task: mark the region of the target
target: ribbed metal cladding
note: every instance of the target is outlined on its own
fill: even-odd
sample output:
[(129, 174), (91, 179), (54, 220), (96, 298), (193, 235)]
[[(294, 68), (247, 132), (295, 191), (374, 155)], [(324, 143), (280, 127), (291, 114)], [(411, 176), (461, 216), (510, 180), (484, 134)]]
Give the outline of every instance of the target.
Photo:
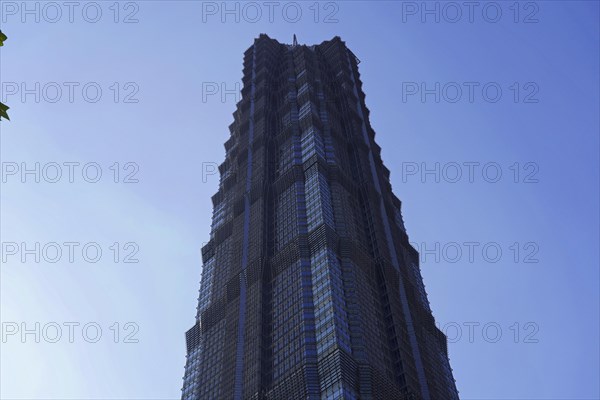
[(181, 399), (459, 399), (447, 354), (446, 337), (435, 326), (420, 274), (417, 252), (410, 246), (401, 215), (401, 203), (392, 192), (389, 180), (390, 171), (383, 165), (370, 123), (358, 71), (359, 61), (339, 37), (313, 46), (283, 44), (262, 34), (244, 54), (242, 99), (237, 105), (227, 142), (225, 160), (219, 167), (221, 180), (218, 192), (212, 198), (214, 208), (210, 242), (202, 248), (203, 271), (195, 325), (186, 333), (187, 356)]

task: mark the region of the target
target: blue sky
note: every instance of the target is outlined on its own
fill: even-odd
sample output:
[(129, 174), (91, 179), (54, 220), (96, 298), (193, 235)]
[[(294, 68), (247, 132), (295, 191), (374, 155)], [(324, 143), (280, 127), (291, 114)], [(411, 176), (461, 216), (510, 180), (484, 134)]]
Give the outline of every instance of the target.
[[(361, 1), (343, 2), (277, 2), (271, 18), (266, 3), (227, 3), (232, 13), (225, 13), (221, 2), (157, 1), (77, 3), (73, 9), (28, 1), (29, 14), (20, 2), (1, 1), (0, 25), (9, 38), (0, 52), (1, 95), (12, 120), (0, 122), (2, 170), (1, 203), (2, 266), (1, 271), (1, 397), (8, 399), (178, 399), (185, 358), (184, 332), (193, 324), (201, 269), (200, 247), (208, 239), (213, 195), (219, 182), (211, 169), (222, 161), (237, 96), (220, 90), (234, 90), (241, 80), (242, 54), (261, 32), (289, 44), (295, 32), (301, 44), (316, 44), (339, 34), (361, 61), (360, 70), (372, 124), (395, 192), (403, 203), (403, 215), (411, 241), (422, 251), (422, 273), (437, 324), (448, 334), (451, 365), (463, 399), (599, 399), (599, 117), (599, 5), (591, 1), (475, 2), (472, 11), (461, 3)], [(65, 242), (74, 242), (72, 263)], [(23, 167), (34, 171), (38, 162), (40, 172), (22, 175)], [(217, 94), (205, 91), (218, 86)]]

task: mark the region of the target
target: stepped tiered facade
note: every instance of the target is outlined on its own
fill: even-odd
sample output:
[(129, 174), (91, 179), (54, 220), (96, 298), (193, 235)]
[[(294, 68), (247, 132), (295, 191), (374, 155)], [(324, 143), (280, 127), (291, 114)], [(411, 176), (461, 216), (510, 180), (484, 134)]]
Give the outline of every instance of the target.
[(210, 241), (202, 249), (203, 267), (196, 323), (186, 334), (187, 356), (182, 399), (419, 399), (450, 400), (459, 398), (447, 356), (446, 337), (436, 328), (421, 278), (418, 253), (410, 246), (403, 222), (400, 201), (393, 193), (389, 180), (390, 171), (383, 165), (370, 123), (358, 70), (359, 61), (339, 37), (313, 46), (283, 44), (262, 34), (244, 54), (242, 99), (237, 105), (224, 161), (220, 166), (220, 186), (212, 199), (214, 208)]

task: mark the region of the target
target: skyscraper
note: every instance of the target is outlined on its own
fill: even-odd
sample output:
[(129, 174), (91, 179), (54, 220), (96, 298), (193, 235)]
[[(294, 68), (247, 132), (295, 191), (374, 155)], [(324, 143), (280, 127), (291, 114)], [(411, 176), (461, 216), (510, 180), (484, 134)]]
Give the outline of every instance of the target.
[(214, 207), (210, 240), (202, 249), (203, 271), (195, 325), (186, 333), (187, 357), (182, 395), (183, 399), (458, 399), (457, 391), (448, 360), (445, 336), (435, 325), (420, 274), (417, 252), (410, 246), (401, 215), (401, 201), (392, 193), (389, 170), (383, 165), (370, 123), (358, 70), (359, 61), (339, 37), (313, 46), (283, 44), (262, 34), (244, 54), (242, 99), (237, 105), (227, 142), (225, 160), (220, 166), (220, 187), (212, 199)]

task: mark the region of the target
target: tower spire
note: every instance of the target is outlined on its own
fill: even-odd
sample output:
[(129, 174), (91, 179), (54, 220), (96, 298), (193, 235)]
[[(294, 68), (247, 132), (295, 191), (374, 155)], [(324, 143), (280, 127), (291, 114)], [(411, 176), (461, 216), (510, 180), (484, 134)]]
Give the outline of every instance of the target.
[(297, 46), (298, 45), (297, 41), (296, 34), (293, 34), (293, 46)]

